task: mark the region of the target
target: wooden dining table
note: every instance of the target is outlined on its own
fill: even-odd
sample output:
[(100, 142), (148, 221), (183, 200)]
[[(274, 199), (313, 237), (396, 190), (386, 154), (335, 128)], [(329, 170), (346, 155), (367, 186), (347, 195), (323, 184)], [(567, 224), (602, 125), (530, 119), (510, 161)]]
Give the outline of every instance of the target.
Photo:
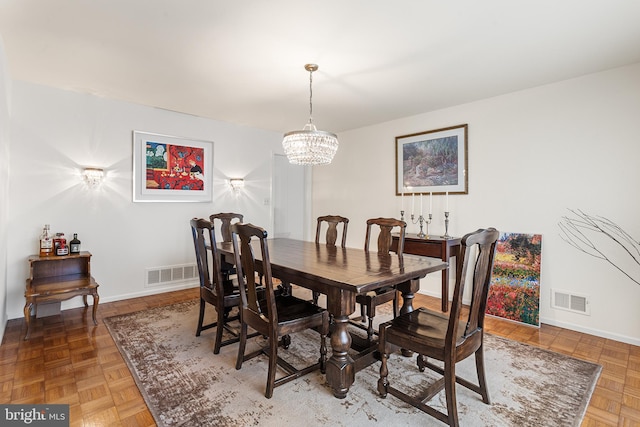
[[(418, 281), (429, 273), (445, 269), (449, 264), (437, 258), (430, 258), (411, 255), (381, 254), (354, 248), (343, 248), (310, 242), (284, 238), (268, 239), (268, 247), (273, 277), (280, 279), (283, 283), (294, 284), (326, 295), (327, 309), (333, 318), (331, 338), (332, 356), (327, 360), (326, 377), (336, 398), (345, 398), (355, 379), (355, 375), (358, 365), (348, 352), (352, 344), (352, 338), (347, 328), (349, 316), (355, 312), (355, 303), (356, 295), (388, 286), (395, 286), (402, 292), (403, 302), (400, 313), (413, 311), (412, 300), (420, 285)], [(221, 255), (228, 259), (233, 256), (233, 248), (231, 242), (222, 242), (217, 244)], [(257, 240), (254, 253), (259, 269), (261, 254)]]

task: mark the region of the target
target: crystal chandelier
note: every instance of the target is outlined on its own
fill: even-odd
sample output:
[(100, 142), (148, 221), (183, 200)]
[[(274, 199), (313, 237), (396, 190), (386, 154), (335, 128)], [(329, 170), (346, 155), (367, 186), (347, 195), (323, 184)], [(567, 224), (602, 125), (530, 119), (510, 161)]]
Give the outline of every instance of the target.
[(310, 111), (309, 122), (300, 130), (288, 132), (284, 135), (283, 146), (290, 163), (304, 165), (321, 165), (330, 164), (338, 148), (339, 143), (335, 134), (324, 131), (318, 131), (312, 121), (312, 73), (318, 69), (318, 65), (314, 64), (306, 64), (305, 68), (310, 74)]

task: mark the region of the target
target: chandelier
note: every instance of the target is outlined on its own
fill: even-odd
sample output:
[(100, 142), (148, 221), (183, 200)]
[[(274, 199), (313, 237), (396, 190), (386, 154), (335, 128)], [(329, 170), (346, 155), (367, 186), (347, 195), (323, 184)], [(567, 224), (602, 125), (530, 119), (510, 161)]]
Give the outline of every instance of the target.
[(290, 163), (302, 165), (321, 165), (330, 164), (338, 148), (339, 143), (335, 134), (324, 131), (318, 131), (312, 121), (312, 73), (318, 69), (318, 65), (314, 64), (306, 64), (305, 68), (310, 74), (309, 84), (310, 90), (310, 107), (309, 122), (300, 130), (284, 133), (283, 146)]

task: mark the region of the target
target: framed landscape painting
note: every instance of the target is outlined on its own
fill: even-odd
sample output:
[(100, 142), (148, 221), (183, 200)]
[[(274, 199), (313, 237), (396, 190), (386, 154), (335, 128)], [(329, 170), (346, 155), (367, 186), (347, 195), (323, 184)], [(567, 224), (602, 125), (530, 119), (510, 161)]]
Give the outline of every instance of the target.
[(468, 124), (455, 126), (396, 137), (396, 195), (404, 193), (431, 194), (468, 194)]
[(540, 276), (542, 236), (538, 234), (506, 233), (501, 233), (497, 243), (491, 282), (489, 289), (486, 312), (487, 314), (539, 327)]
[(143, 132), (133, 131), (133, 202), (208, 202), (212, 201), (213, 142), (196, 140)]

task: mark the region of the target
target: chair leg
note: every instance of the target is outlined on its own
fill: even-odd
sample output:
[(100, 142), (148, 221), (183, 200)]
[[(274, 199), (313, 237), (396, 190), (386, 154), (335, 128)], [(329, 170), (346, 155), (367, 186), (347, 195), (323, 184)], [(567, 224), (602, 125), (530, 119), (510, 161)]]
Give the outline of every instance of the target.
[(373, 320), (375, 316), (375, 306), (372, 302), (367, 308), (368, 323), (367, 336), (368, 341), (371, 342), (373, 338), (374, 333), (373, 324)]
[(420, 372), (424, 372), (427, 365), (427, 361), (424, 355), (422, 354), (418, 354), (416, 361), (418, 368)]
[(225, 322), (225, 318), (228, 317), (224, 310), (219, 310), (221, 311), (216, 310), (217, 312), (217, 323), (215, 340), (214, 345), (214, 354), (219, 354), (221, 346)]
[(327, 349), (326, 342), (326, 334), (322, 333), (321, 336), (320, 356), (319, 360), (320, 366), (320, 370), (322, 374), (326, 374)]
[(277, 365), (277, 360), (278, 342), (277, 337), (270, 337), (269, 342), (269, 362), (267, 384), (265, 394), (265, 398), (271, 398), (275, 387), (275, 380)]
[(196, 337), (199, 337), (201, 333), (202, 329), (203, 322), (205, 309), (205, 302), (201, 297), (200, 299), (200, 303), (199, 318), (196, 333)]
[(236, 368), (237, 370), (241, 369), (242, 364), (244, 359), (244, 354), (246, 345), (247, 337), (247, 323), (241, 323), (240, 331), (240, 335), (238, 348), (238, 352), (236, 364)]
[(479, 386), (483, 401), (486, 404), (490, 404), (490, 398), (486, 380), (484, 365), (484, 356), (483, 345), (482, 344), (478, 350), (475, 353), (476, 368), (478, 379)]
[(445, 362), (444, 384), (446, 400), (448, 423), (451, 427), (458, 427), (459, 425), (458, 421), (456, 389), (455, 362), (449, 361), (451, 362)]
[(380, 377), (377, 384), (377, 388), (378, 392), (382, 398), (386, 398), (388, 391), (388, 369), (387, 365), (388, 355), (386, 352), (381, 352), (380, 356), (381, 358)]
[(401, 292), (399, 291), (395, 291), (393, 302), (393, 316), (395, 319), (398, 315), (399, 311), (399, 306), (398, 308), (399, 302), (399, 295), (401, 295)]

